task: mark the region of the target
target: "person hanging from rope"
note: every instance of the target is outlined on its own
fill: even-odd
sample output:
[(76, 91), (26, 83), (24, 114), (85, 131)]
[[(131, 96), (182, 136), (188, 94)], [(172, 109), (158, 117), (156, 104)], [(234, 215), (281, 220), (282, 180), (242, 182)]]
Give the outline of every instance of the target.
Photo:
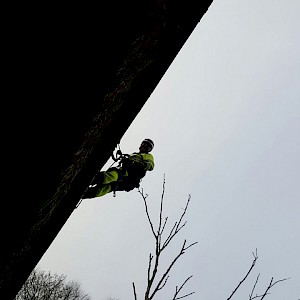
[(154, 159), (152, 154), (150, 154), (154, 146), (153, 140), (146, 138), (140, 143), (139, 152), (135, 152), (130, 155), (122, 154), (121, 150), (116, 151), (119, 157), (111, 157), (116, 161), (121, 161), (117, 167), (111, 167), (107, 170), (98, 172), (95, 177), (92, 183), (81, 198), (84, 199), (103, 196), (110, 192), (114, 192), (114, 196), (116, 191), (130, 191), (135, 188), (139, 187), (141, 179), (145, 176), (147, 171), (152, 171), (154, 168)]

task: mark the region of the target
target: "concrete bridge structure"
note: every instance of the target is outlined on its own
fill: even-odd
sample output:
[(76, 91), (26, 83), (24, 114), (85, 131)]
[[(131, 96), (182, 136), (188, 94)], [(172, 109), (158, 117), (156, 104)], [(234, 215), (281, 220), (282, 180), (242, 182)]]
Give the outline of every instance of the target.
[(104, 165), (131, 123), (139, 112), (198, 23), (211, 5), (212, 0), (180, 0), (123, 1), (115, 0), (97, 4), (83, 2), (66, 4), (60, 3), (23, 4), (9, 9), (6, 26), (7, 34), (5, 45), (5, 89), (2, 124), (2, 177), (1, 220), (0, 293), (0, 300), (12, 300), (74, 210), (82, 194), (91, 181), (98, 168)]

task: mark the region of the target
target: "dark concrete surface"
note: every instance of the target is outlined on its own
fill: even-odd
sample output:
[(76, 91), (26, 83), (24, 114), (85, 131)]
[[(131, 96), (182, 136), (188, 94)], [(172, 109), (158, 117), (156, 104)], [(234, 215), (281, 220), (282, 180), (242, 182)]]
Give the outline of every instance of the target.
[(71, 214), (85, 189), (91, 181), (96, 171), (104, 165), (127, 129), (142, 107), (212, 2), (191, 0), (118, 1), (94, 5), (87, 2), (75, 4), (50, 3), (30, 4), (13, 4), (6, 11), (2, 58), (4, 74), (2, 101), (2, 136), (1, 140), (2, 172), (1, 221), (0, 292), (0, 300), (13, 300), (22, 285), (48, 248)]

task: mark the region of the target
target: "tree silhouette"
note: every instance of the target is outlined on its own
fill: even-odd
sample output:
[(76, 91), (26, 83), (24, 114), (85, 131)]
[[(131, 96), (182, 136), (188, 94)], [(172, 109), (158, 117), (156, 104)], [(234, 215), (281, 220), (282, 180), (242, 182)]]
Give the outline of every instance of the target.
[[(161, 271), (162, 275), (158, 275), (160, 264), (160, 259), (170, 243), (185, 226), (187, 222), (183, 220), (186, 214), (191, 198), (190, 194), (181, 215), (178, 220), (174, 223), (169, 231), (165, 233), (168, 221), (168, 217), (163, 217), (163, 209), (165, 189), (165, 178), (164, 176), (162, 192), (160, 203), (159, 218), (157, 229), (155, 227), (150, 216), (148, 208), (147, 199), (148, 195), (143, 193), (143, 189), (139, 189), (139, 192), (143, 199), (148, 222), (150, 226), (152, 234), (155, 240), (155, 254), (150, 253), (149, 256), (147, 276), (147, 285), (144, 298), (146, 300), (152, 300), (157, 294), (161, 290), (166, 286), (171, 272), (175, 264), (190, 247), (194, 246), (197, 242), (189, 244), (184, 240), (181, 247), (165, 271)], [(191, 275), (179, 286), (175, 286), (175, 291), (172, 300), (182, 299), (191, 295), (195, 292), (187, 293), (183, 295), (182, 294), (183, 289), (186, 284), (192, 277)], [(138, 299), (134, 282), (133, 281), (134, 300)]]
[(90, 297), (85, 293), (82, 290), (79, 283), (75, 281), (66, 282), (66, 275), (60, 275), (54, 274), (54, 275), (49, 272), (34, 269), (28, 278), (15, 298), (15, 300), (75, 300), (90, 300)]
[[(149, 213), (147, 199), (148, 195), (143, 192), (143, 188), (138, 190), (143, 199), (147, 218), (151, 229), (152, 234), (155, 240), (155, 254), (150, 253), (149, 257), (147, 275), (147, 284), (144, 296), (144, 300), (153, 300), (157, 295), (159, 291), (165, 288), (172, 270), (175, 264), (189, 248), (196, 244), (197, 242), (189, 244), (184, 240), (181, 247), (166, 269), (159, 274), (160, 264), (161, 259), (166, 249), (170, 244), (170, 243), (185, 226), (187, 222), (184, 220), (191, 198), (190, 194), (181, 215), (177, 221), (173, 225), (170, 230), (166, 233), (167, 229), (168, 217), (163, 217), (163, 209), (165, 190), (165, 175), (164, 177), (160, 204), (158, 225), (157, 223), (156, 230)], [(258, 283), (260, 274), (258, 275), (250, 293), (248, 296), (248, 300), (263, 300), (266, 296), (270, 294), (270, 289), (279, 283), (289, 279), (289, 278), (280, 279), (275, 281), (273, 277), (271, 279), (267, 287), (260, 293), (256, 293), (257, 283)], [(185, 298), (195, 293), (193, 292), (183, 293), (183, 289), (188, 281), (194, 276), (190, 275), (180, 286), (176, 286), (174, 294), (170, 298), (170, 300), (177, 300)], [(246, 274), (234, 289), (227, 300), (232, 300), (236, 293), (243, 283), (247, 280), (249, 275), (252, 271), (258, 259), (257, 249), (253, 254), (254, 258), (250, 267)], [(134, 299), (139, 300), (136, 291), (135, 283), (133, 282), (133, 287)]]

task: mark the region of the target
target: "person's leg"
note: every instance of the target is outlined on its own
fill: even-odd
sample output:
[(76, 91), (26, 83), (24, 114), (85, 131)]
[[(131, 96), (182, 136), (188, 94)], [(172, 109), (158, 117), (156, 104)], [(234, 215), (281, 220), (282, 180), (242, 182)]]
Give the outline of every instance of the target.
[(95, 197), (99, 197), (103, 196), (108, 193), (112, 191), (112, 189), (111, 184), (107, 184), (98, 189)]
[(104, 178), (103, 183), (104, 185), (100, 188), (98, 189), (96, 197), (100, 197), (112, 191), (112, 185), (117, 181), (119, 177), (119, 173), (117, 170), (113, 169), (110, 169), (104, 172), (103, 171)]
[(113, 169), (108, 169), (108, 170), (103, 172), (103, 184), (108, 184), (114, 182), (116, 182), (118, 180), (119, 176), (119, 172), (115, 169), (111, 168)]
[(98, 182), (97, 185), (89, 187), (82, 197), (82, 199), (98, 197), (102, 196), (112, 191), (112, 187), (110, 183), (116, 182), (119, 178), (119, 174), (117, 170), (113, 169), (109, 169), (109, 170), (101, 172), (97, 174), (97, 178)]

